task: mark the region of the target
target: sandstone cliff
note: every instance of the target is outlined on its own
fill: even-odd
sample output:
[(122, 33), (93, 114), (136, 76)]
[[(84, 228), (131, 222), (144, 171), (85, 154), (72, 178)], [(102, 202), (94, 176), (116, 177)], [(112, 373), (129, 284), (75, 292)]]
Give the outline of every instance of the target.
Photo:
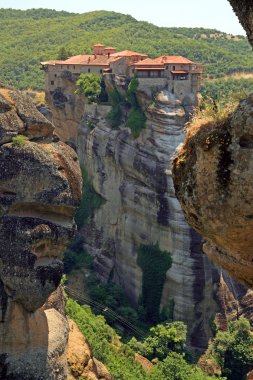
[[(93, 180), (94, 189), (104, 198), (105, 202), (84, 227), (82, 232), (85, 239), (87, 250), (94, 256), (97, 272), (103, 281), (111, 279), (123, 286), (131, 300), (136, 303), (142, 295), (143, 276), (141, 268), (137, 264), (138, 249), (141, 244), (152, 244), (158, 242), (161, 250), (171, 251), (173, 263), (167, 274), (161, 301), (161, 308), (174, 302), (174, 318), (185, 321), (189, 327), (189, 341), (194, 347), (204, 348), (211, 334), (211, 320), (215, 318), (223, 328), (229, 319), (244, 314), (248, 316), (252, 313), (252, 298), (246, 290), (235, 291), (236, 285), (211, 264), (201, 251), (201, 237), (194, 232), (185, 221), (181, 207), (175, 197), (171, 171), (171, 163), (176, 148), (184, 139), (185, 123), (198, 100), (193, 94), (185, 97), (181, 102), (166, 90), (161, 92), (156, 101), (152, 103), (152, 92), (149, 87), (139, 87), (138, 99), (147, 116), (147, 127), (135, 141), (130, 130), (125, 128), (111, 129), (106, 117), (111, 108), (110, 106), (90, 105), (83, 99), (79, 99), (77, 105), (82, 100), (83, 114), (76, 114), (76, 123), (80, 122), (77, 139), (73, 134), (78, 146), (78, 154), (81, 164), (85, 166)], [(64, 121), (65, 115), (69, 107), (67, 99), (71, 99), (72, 107), (73, 79), (66, 75), (60, 92), (66, 101), (63, 110), (54, 105), (53, 94), (48, 94), (54, 118), (61, 120), (64, 135), (69, 133), (69, 117)], [(124, 95), (126, 88), (126, 82), (105, 76), (107, 89), (112, 90), (116, 87), (119, 92)]]
[(253, 141), (253, 121), (252, 117), (253, 95), (242, 101), (234, 113), (227, 118), (220, 122), (203, 123), (199, 128), (190, 127), (186, 141), (175, 160), (174, 167), (174, 176), (176, 192), (189, 223), (207, 239), (204, 249), (208, 256), (219, 265), (224, 268), (233, 276), (248, 286), (253, 288), (252, 241), (252, 233), (253, 223), (252, 219), (253, 207), (252, 177), (253, 161), (252, 155)]
[[(158, 242), (161, 249), (172, 253), (173, 264), (167, 274), (163, 289), (161, 308), (174, 300), (174, 318), (185, 321), (188, 325), (190, 343), (197, 348), (205, 347), (211, 334), (210, 321), (219, 311), (225, 314), (225, 320), (230, 316), (224, 302), (219, 302), (215, 292), (220, 289), (222, 275), (201, 252), (201, 237), (194, 232), (185, 221), (181, 208), (175, 197), (170, 163), (176, 148), (184, 139), (185, 114), (197, 100), (190, 96), (182, 103), (174, 98), (172, 94), (164, 90), (159, 95), (154, 103), (149, 106), (146, 112), (148, 120), (146, 128), (137, 140), (133, 139), (129, 129), (112, 130), (106, 120), (104, 107), (86, 106), (84, 116), (79, 127), (78, 144), (78, 157), (93, 178), (94, 188), (106, 201), (83, 229), (87, 250), (94, 256), (97, 273), (106, 282), (110, 277), (125, 288), (130, 299), (137, 303), (142, 293), (142, 269), (137, 265), (138, 247), (142, 244), (150, 244)], [(143, 105), (151, 101), (147, 91), (139, 93), (139, 100)], [(88, 123), (91, 119), (96, 126), (91, 132)], [(252, 312), (251, 297), (247, 304)], [(227, 292), (235, 300), (230, 288)], [(244, 313), (242, 308), (238, 313)]]
[(79, 96), (75, 95), (77, 77), (68, 71), (64, 71), (60, 77), (61, 82), (61, 86), (54, 91), (50, 92), (46, 92), (46, 100), (53, 113), (46, 113), (46, 117), (48, 117), (51, 121), (51, 117), (56, 130), (57, 135), (59, 136), (62, 141), (73, 143), (76, 147), (77, 139), (77, 134), (78, 126), (84, 112), (85, 106), (88, 102), (84, 96)]
[(54, 128), (34, 107), (31, 100), (10, 88), (0, 85), (0, 257), (0, 379), (44, 380), (66, 379), (70, 372), (67, 363), (67, 345), (69, 333), (68, 323), (63, 312), (63, 306), (57, 311), (53, 305), (42, 308), (49, 295), (58, 287), (63, 270), (62, 258), (64, 250), (74, 232), (73, 216), (81, 198), (81, 176), (76, 153), (69, 147), (60, 141), (53, 133)]

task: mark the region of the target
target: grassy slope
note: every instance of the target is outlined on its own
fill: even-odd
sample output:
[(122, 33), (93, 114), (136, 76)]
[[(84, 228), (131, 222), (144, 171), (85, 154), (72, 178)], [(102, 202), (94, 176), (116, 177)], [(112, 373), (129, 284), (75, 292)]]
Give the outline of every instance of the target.
[(92, 44), (98, 42), (114, 46), (119, 50), (130, 49), (140, 51), (155, 56), (166, 54), (179, 54), (205, 64), (206, 73), (215, 76), (221, 76), (233, 71), (253, 71), (253, 66), (251, 49), (246, 39), (242, 38), (240, 42), (230, 41), (225, 38), (215, 40), (210, 38), (206, 39), (197, 38), (204, 30), (208, 33), (216, 32), (212, 30), (181, 28), (160, 28), (146, 22), (139, 22), (130, 16), (113, 12), (101, 11), (92, 12), (80, 15), (41, 9), (37, 10), (23, 11), (0, 9), (1, 25), (0, 44), (1, 48), (0, 63), (0, 80), (10, 83), (21, 88), (30, 87), (43, 87), (43, 76), (39, 68), (39, 61), (56, 58), (60, 47), (64, 46), (74, 54), (85, 51), (89, 52)]

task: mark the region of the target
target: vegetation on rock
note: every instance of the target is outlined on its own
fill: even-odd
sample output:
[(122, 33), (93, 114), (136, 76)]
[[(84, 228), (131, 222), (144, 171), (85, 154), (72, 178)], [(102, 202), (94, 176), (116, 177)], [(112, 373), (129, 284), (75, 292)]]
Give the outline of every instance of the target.
[(27, 137), (23, 135), (18, 135), (12, 138), (12, 145), (15, 146), (21, 146), (25, 144), (28, 140), (28, 137)]
[(189, 365), (185, 360), (183, 355), (173, 352), (171, 352), (165, 359), (165, 360), (158, 363), (153, 369), (150, 375), (150, 380), (210, 380), (215, 380), (222, 379), (215, 377), (206, 375), (200, 368), (195, 365)]
[[(80, 306), (74, 301), (68, 298), (66, 310), (70, 318), (74, 320), (88, 341), (92, 348), (94, 356), (105, 364), (116, 380), (196, 380), (212, 380), (219, 379), (207, 375), (199, 368), (195, 365), (191, 365), (187, 363), (183, 355), (172, 351), (178, 343), (180, 351), (183, 346), (181, 342), (185, 342), (185, 327), (178, 321), (178, 327), (175, 334), (172, 327), (170, 328), (169, 339), (165, 326), (163, 330), (158, 326), (160, 343), (162, 342), (163, 332), (165, 335), (165, 341), (168, 341), (171, 349), (167, 350), (168, 354), (163, 361), (159, 361), (152, 369), (151, 372), (145, 372), (141, 365), (135, 361), (135, 353), (128, 345), (121, 343), (120, 338), (111, 327), (107, 325), (103, 316), (95, 316), (88, 306)], [(153, 336), (154, 340), (155, 345), (155, 336)]]
[(159, 322), (159, 310), (163, 287), (165, 281), (166, 275), (167, 270), (171, 267), (172, 263), (171, 255), (169, 252), (160, 250), (158, 243), (152, 245), (141, 245), (138, 250), (138, 254), (137, 263), (142, 270), (143, 275), (142, 288), (142, 300), (146, 315), (147, 320), (154, 322)]
[(76, 223), (79, 228), (86, 223), (89, 217), (92, 216), (94, 211), (102, 206), (104, 202), (104, 200), (94, 189), (92, 182), (92, 180), (87, 171), (83, 166), (82, 169), (82, 173), (83, 181), (82, 194), (83, 194), (80, 206), (76, 214), (75, 219)]
[(147, 376), (141, 365), (135, 362), (134, 353), (129, 347), (121, 343), (120, 338), (111, 327), (107, 325), (103, 316), (95, 316), (87, 305), (82, 307), (72, 300), (70, 298), (67, 303), (67, 312), (71, 319), (73, 319), (77, 324), (79, 328), (86, 338), (91, 346), (95, 357), (104, 363), (115, 378), (115, 380), (145, 380)]
[(85, 95), (90, 103), (95, 102), (98, 100), (99, 96), (101, 93), (101, 76), (100, 76), (96, 74), (81, 74), (79, 78), (76, 83), (77, 87), (76, 94), (81, 95)]
[(107, 118), (112, 128), (117, 128), (121, 124), (122, 118), (122, 113), (121, 106), (124, 102), (124, 100), (123, 96), (119, 93), (117, 89), (115, 89), (109, 93), (109, 99), (112, 106), (112, 108), (110, 112), (108, 113)]
[(185, 351), (186, 339), (186, 332), (187, 334), (185, 323), (178, 321), (170, 323), (160, 324), (150, 329), (150, 334), (145, 338), (143, 342), (139, 342), (133, 337), (128, 344), (135, 351), (139, 353), (150, 360), (157, 359), (164, 360), (170, 352), (182, 353)]
[(227, 380), (245, 380), (247, 374), (253, 367), (253, 332), (252, 334), (249, 321), (244, 318), (240, 318), (240, 319), (230, 323), (227, 331), (218, 331), (207, 351), (206, 358), (212, 360), (220, 367), (222, 376), (226, 376)]
[(127, 116), (127, 118), (126, 127), (130, 128), (132, 132), (133, 137), (135, 138), (139, 137), (141, 130), (145, 128), (146, 117), (143, 111), (138, 102), (137, 95), (136, 97), (136, 92), (138, 88), (139, 83), (137, 78), (133, 77), (135, 78), (132, 78), (129, 84), (127, 94), (127, 99), (129, 103), (130, 103), (132, 108), (131, 109)]

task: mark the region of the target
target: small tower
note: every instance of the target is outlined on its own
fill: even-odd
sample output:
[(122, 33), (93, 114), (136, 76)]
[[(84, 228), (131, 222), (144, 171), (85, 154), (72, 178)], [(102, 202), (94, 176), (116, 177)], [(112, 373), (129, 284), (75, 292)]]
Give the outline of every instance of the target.
[(93, 53), (95, 56), (100, 55), (104, 55), (105, 53), (105, 45), (101, 44), (95, 44), (93, 47)]
[(116, 53), (116, 49), (112, 47), (106, 47), (104, 50), (104, 54), (108, 56), (109, 59), (110, 55)]

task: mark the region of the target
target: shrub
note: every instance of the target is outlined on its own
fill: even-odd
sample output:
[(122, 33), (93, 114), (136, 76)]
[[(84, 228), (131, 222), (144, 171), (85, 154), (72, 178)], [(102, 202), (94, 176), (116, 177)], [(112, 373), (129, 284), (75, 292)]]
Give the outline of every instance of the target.
[(184, 359), (183, 355), (173, 352), (171, 352), (165, 359), (164, 361), (160, 362), (155, 366), (153, 368), (150, 375), (150, 380), (210, 380), (218, 380), (217, 377), (208, 376), (199, 368), (195, 365), (189, 365)]
[(170, 352), (174, 352), (183, 353), (185, 348), (186, 340), (186, 325), (182, 322), (174, 322), (172, 323), (160, 324), (150, 329), (150, 333), (143, 342), (139, 342), (133, 339), (129, 342), (129, 346), (144, 356), (151, 360), (155, 359), (164, 360)]
[(15, 146), (21, 146), (25, 144), (28, 140), (28, 137), (27, 137), (23, 135), (18, 135), (12, 138), (12, 145)]
[(137, 78), (135, 77), (133, 77), (130, 82), (128, 86), (127, 95), (127, 99), (132, 106), (133, 107), (139, 107), (138, 100), (137, 102), (136, 92), (139, 85), (139, 82)]
[(145, 123), (146, 121), (146, 117), (143, 111), (139, 108), (134, 108), (129, 112), (127, 121), (126, 126), (127, 127), (131, 129), (133, 137), (135, 138), (139, 137), (141, 130), (145, 128), (146, 127)]
[(107, 118), (110, 123), (111, 127), (113, 128), (117, 128), (121, 123), (122, 115), (122, 111), (120, 105), (116, 105), (114, 106), (113, 106), (112, 110), (108, 113)]
[(70, 318), (76, 322), (80, 330), (85, 336), (92, 348), (95, 357), (100, 360), (105, 364), (116, 380), (148, 380), (148, 376), (140, 365), (135, 361), (134, 352), (127, 346), (120, 342), (120, 338), (112, 328), (107, 325), (103, 316), (95, 316), (88, 306), (80, 306), (74, 301), (68, 298), (66, 310)]
[(109, 93), (109, 96), (110, 102), (112, 106), (112, 110), (108, 113), (107, 118), (112, 128), (116, 128), (121, 124), (122, 116), (121, 104), (123, 104), (124, 100), (120, 93), (116, 90), (118, 89), (115, 89)]
[(208, 354), (220, 365), (222, 375), (227, 377), (227, 380), (242, 380), (246, 379), (246, 375), (253, 367), (253, 335), (251, 331), (250, 324), (245, 318), (241, 318), (238, 320), (230, 323), (227, 331), (219, 331), (213, 340), (208, 350)]
[(98, 98), (101, 93), (101, 76), (100, 76), (96, 74), (81, 74), (79, 78), (76, 83), (77, 87), (77, 89), (75, 93), (79, 95), (84, 95), (88, 98), (89, 102), (95, 102), (99, 99)]
[(77, 225), (79, 228), (83, 226), (88, 221), (89, 217), (93, 216), (95, 210), (100, 208), (104, 203), (105, 202), (103, 198), (95, 191), (93, 186), (91, 177), (88, 174), (87, 170), (83, 167), (81, 168), (82, 172), (83, 182), (82, 194), (83, 194), (80, 206), (75, 216), (75, 220)]

